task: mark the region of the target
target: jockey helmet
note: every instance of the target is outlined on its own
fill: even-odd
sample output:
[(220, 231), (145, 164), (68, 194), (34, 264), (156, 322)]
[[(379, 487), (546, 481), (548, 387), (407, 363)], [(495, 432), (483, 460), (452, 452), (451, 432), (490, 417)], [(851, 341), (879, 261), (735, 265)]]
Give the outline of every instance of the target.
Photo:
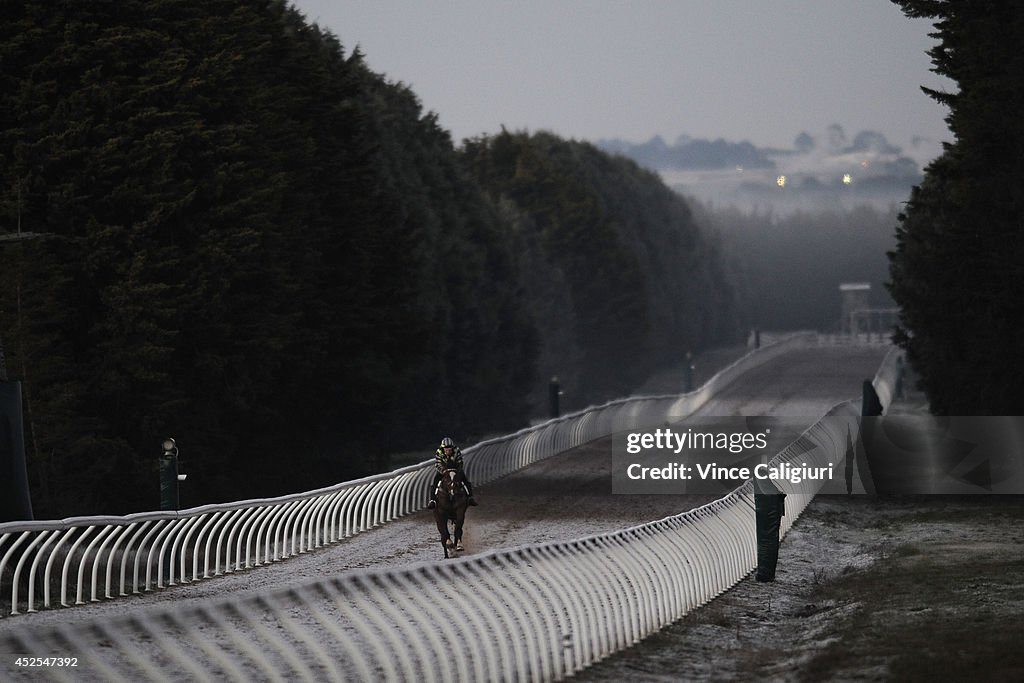
[(448, 448), (454, 448), (455, 444), (453, 440), (449, 437), (445, 437), (441, 440), (440, 447), (441, 449)]

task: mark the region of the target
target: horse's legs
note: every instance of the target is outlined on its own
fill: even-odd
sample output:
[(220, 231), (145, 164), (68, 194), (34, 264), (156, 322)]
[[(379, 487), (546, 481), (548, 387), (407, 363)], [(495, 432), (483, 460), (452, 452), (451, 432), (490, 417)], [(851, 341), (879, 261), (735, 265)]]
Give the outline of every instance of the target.
[(455, 540), (456, 550), (464, 550), (464, 547), (462, 543), (463, 530), (465, 515), (465, 509), (461, 508), (456, 514), (455, 527)]
[(443, 515), (435, 514), (435, 520), (440, 536), (440, 541), (443, 548), (445, 559), (449, 558), (448, 546), (451, 540), (448, 525), (447, 518)]

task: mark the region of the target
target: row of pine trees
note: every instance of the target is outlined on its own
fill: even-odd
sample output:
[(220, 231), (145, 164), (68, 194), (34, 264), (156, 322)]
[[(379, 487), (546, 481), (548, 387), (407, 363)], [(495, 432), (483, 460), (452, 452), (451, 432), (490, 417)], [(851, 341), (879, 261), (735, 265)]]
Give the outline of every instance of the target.
[(0, 33), (0, 234), (25, 233), (31, 238), (0, 243), (0, 332), (9, 378), (22, 382), (32, 497), (37, 519), (155, 509), (159, 444), (168, 435), (180, 441), (184, 505), (293, 493), (380, 471), (391, 453), (428, 448), (443, 434), (462, 439), (520, 428), (542, 413), (547, 380), (558, 374), (569, 408), (627, 393), (660, 364), (738, 335), (736, 308), (715, 242), (698, 229), (684, 201), (632, 162), (547, 133), (503, 132), (456, 145), (409, 89), (370, 71), (358, 51), (351, 52), (284, 2), (125, 0), (114, 3), (1, 3)]
[[(393, 452), (427, 450), (441, 434), (464, 440), (521, 427), (543, 413), (547, 380), (557, 374), (570, 409), (627, 393), (651, 372), (691, 351), (739, 339), (741, 319), (770, 326), (799, 308), (769, 265), (781, 242), (743, 229), (741, 216), (712, 237), (683, 200), (635, 163), (548, 133), (502, 132), (456, 144), (407, 87), (388, 81), (282, 0), (122, 0), (116, 3), (0, 2), (0, 283), (0, 342), (7, 376), (22, 383), (32, 496), (37, 518), (154, 509), (158, 444), (169, 435), (180, 440), (188, 505), (291, 493), (379, 471)], [(936, 20), (935, 70), (958, 83), (957, 93), (931, 93), (947, 107), (954, 141), (929, 168), (898, 219), (889, 287), (903, 314), (899, 336), (937, 414), (1021, 414), (1022, 203), (1021, 52), (1024, 10), (1012, 0), (978, 3), (896, 0), (908, 15)], [(748, 274), (735, 288), (727, 272), (745, 248)]]

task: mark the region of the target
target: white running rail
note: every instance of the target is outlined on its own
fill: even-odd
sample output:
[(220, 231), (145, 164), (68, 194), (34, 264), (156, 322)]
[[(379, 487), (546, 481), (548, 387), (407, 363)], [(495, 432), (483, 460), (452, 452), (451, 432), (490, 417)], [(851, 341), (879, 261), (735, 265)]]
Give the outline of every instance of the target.
[[(432, 463), (425, 462), (392, 472), (285, 497), (205, 506), (177, 512), (151, 512), (118, 517), (82, 517), (51, 521), (0, 523), (0, 618), (46, 608), (79, 605), (206, 579), (278, 561), (330, 544), (423, 508), (432, 476)], [(687, 416), (739, 375), (793, 348), (821, 344), (816, 333), (801, 333), (748, 353), (693, 392), (682, 395), (628, 398), (593, 407), (506, 436), (476, 444), (465, 451), (467, 473), (476, 484), (490, 481), (555, 454), (626, 428), (640, 428)]]
[[(727, 496), (700, 508), (648, 524), (571, 541), (521, 547), (435, 563), (422, 563), (395, 570), (356, 572), (268, 593), (224, 598), (199, 607), (160, 607), (137, 611), (132, 616), (43, 629), (16, 628), (0, 640), (0, 649), (35, 656), (72, 650), (81, 658), (74, 680), (234, 680), (545, 681), (562, 679), (670, 624), (739, 582), (757, 564), (752, 485), (748, 482)], [(815, 464), (840, 461), (858, 430), (859, 407), (850, 402), (839, 404), (772, 460)], [(788, 499), (783, 534), (806, 507), (813, 493)], [(91, 645), (98, 636), (105, 647)]]

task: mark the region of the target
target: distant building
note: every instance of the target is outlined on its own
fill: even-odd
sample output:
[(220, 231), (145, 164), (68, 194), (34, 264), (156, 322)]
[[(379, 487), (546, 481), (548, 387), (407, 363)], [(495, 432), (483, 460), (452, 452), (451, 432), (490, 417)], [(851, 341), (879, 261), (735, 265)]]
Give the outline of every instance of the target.
[(870, 283), (841, 283), (839, 287), (841, 298), (840, 332), (850, 334), (857, 334), (868, 330), (861, 329), (861, 317), (857, 314), (870, 308), (869, 300), (871, 287)]
[(840, 332), (844, 334), (878, 334), (889, 335), (898, 321), (899, 308), (872, 308), (869, 303), (871, 287), (870, 283), (844, 283), (839, 285), (841, 300)]

